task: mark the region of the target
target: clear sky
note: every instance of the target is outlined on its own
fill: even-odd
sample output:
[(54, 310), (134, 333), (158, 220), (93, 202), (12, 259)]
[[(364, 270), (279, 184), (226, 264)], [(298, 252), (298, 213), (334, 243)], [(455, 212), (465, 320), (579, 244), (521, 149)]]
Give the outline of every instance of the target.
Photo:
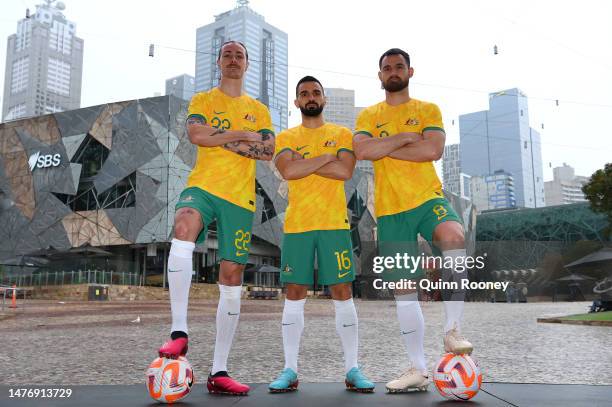
[[(612, 35), (612, 2), (606, 0), (562, 1), (480, 1), (450, 0), (430, 1), (252, 0), (249, 6), (289, 35), (289, 90), (302, 75), (314, 74), (327, 86), (355, 89), (357, 106), (373, 105), (385, 97), (377, 79), (378, 58), (387, 48), (400, 47), (410, 52), (415, 72), (410, 88), (412, 97), (437, 103), (444, 117), (448, 143), (459, 142), (458, 115), (488, 109), (488, 93), (518, 86), (529, 98), (530, 125), (541, 132), (545, 180), (552, 179), (552, 168), (565, 162), (575, 167), (578, 175), (588, 175), (612, 160)], [(77, 35), (85, 40), (82, 106), (153, 96), (157, 92), (164, 93), (164, 79), (184, 73), (195, 74), (195, 29), (213, 21), (215, 15), (235, 7), (235, 0), (164, 1), (158, 0), (65, 0), (67, 18), (77, 24)], [(36, 0), (1, 0), (0, 37), (3, 41), (16, 31), (17, 21), (25, 16), (25, 8), (35, 11)], [(156, 44), (156, 57), (148, 57), (148, 43)], [(6, 45), (0, 47), (0, 64), (5, 67)], [(296, 124), (300, 115), (293, 109), (290, 124)], [(493, 46), (498, 46), (499, 53), (494, 55)]]

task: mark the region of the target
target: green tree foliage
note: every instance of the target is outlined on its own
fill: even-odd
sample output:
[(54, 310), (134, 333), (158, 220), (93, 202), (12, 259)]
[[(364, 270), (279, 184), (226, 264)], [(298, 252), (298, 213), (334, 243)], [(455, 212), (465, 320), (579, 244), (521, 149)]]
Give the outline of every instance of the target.
[(612, 231), (612, 163), (607, 163), (603, 169), (600, 169), (593, 173), (588, 182), (583, 186), (582, 190), (590, 203), (591, 209), (595, 212), (606, 214), (609, 224), (607, 234), (609, 237)]

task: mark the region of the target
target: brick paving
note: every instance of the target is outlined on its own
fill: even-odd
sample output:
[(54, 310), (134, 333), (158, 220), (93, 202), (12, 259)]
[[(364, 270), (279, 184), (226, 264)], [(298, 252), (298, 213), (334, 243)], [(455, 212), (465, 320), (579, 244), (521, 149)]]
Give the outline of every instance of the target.
[[(31, 301), (13, 316), (7, 311), (0, 318), (0, 381), (6, 385), (47, 384), (121, 384), (144, 383), (144, 370), (155, 357), (155, 351), (167, 337), (170, 324), (169, 304), (165, 301), (96, 303), (86, 302)], [(588, 302), (511, 304), (466, 303), (463, 333), (476, 345), (474, 355), (482, 367), (485, 381), (535, 383), (612, 384), (612, 328), (606, 327), (536, 323), (536, 317), (585, 312)], [(229, 362), (230, 373), (245, 382), (270, 382), (283, 368), (282, 342), (280, 328), (282, 301), (243, 300), (239, 326)], [(360, 324), (360, 361), (367, 375), (374, 381), (387, 381), (407, 366), (405, 353), (400, 340), (393, 301), (356, 301)], [(308, 300), (306, 304), (305, 327), (299, 363), (301, 382), (338, 382), (344, 379), (340, 342), (335, 331), (333, 306), (330, 300)], [(216, 301), (203, 300), (190, 303), (190, 349), (188, 358), (194, 367), (197, 382), (202, 382), (211, 366)], [(425, 346), (430, 369), (442, 354), (442, 303), (422, 303), (426, 326)], [(140, 316), (140, 323), (129, 322)]]

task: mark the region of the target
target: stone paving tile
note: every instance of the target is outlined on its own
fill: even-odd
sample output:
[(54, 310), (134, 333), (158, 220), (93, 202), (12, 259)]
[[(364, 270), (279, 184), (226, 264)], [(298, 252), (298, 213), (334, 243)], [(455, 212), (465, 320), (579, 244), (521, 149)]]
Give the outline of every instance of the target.
[[(167, 338), (170, 325), (169, 303), (162, 302), (65, 303), (34, 301), (25, 308), (18, 309), (15, 317), (0, 321), (0, 382), (6, 385), (43, 384), (121, 384), (144, 383), (144, 370), (155, 357), (155, 351)], [(485, 381), (540, 383), (612, 384), (612, 328), (603, 327), (537, 323), (535, 318), (547, 315), (583, 313), (588, 302), (511, 304), (466, 303), (463, 332), (475, 346), (474, 356), (482, 367)], [(269, 382), (283, 369), (283, 360), (280, 324), (282, 301), (249, 301), (243, 301), (240, 322), (229, 361), (230, 372), (244, 382)], [(408, 365), (398, 331), (394, 303), (389, 301), (357, 301), (360, 339), (360, 361), (367, 375), (374, 381), (387, 381)], [(300, 380), (304, 382), (338, 382), (343, 380), (343, 364), (340, 342), (335, 331), (333, 306), (330, 300), (308, 300), (306, 304), (305, 326), (299, 362)], [(197, 382), (203, 382), (211, 366), (214, 338), (215, 300), (190, 303), (190, 349), (188, 357), (194, 368)], [(425, 348), (430, 369), (442, 354), (442, 333), (443, 307), (441, 303), (422, 303), (426, 326)], [(131, 323), (138, 315), (141, 323)]]

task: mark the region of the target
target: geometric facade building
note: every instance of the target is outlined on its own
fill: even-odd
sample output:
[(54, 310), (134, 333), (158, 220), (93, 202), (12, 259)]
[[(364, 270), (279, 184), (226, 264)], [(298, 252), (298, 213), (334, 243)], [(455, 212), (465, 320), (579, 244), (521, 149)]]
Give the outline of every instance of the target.
[[(108, 255), (99, 267), (119, 271), (137, 272), (141, 275), (161, 274), (165, 271), (170, 243), (173, 233), (174, 207), (196, 160), (196, 147), (190, 141), (184, 126), (188, 102), (172, 95), (113, 103), (8, 122), (0, 125), (0, 264), (17, 256), (32, 255), (53, 257), (62, 261), (67, 271), (83, 257), (82, 253), (95, 249)], [(283, 237), (283, 222), (287, 205), (287, 185), (271, 162), (257, 161), (256, 207), (253, 224), (249, 265), (280, 265), (280, 249)], [(375, 241), (376, 222), (374, 217), (373, 176), (356, 168), (352, 178), (345, 183), (347, 205), (355, 254), (359, 258), (361, 241)], [(209, 229), (205, 244), (197, 246), (193, 265), (197, 273), (207, 273), (218, 263), (216, 229), (214, 223)], [(454, 196), (447, 196), (455, 209), (462, 216), (469, 234), (475, 233), (475, 212), (469, 202)]]
[(249, 56), (249, 65), (244, 78), (244, 90), (246, 94), (259, 100), (269, 108), (273, 125), (276, 133), (287, 128), (288, 114), (288, 38), (286, 33), (266, 22), (263, 16), (257, 13), (249, 7), (247, 0), (238, 0), (237, 5), (234, 9), (215, 16), (215, 21), (197, 29), (196, 44), (195, 92), (207, 91), (218, 85), (220, 72), (216, 63), (219, 50), (223, 43), (230, 40), (240, 41), (246, 46)]
[(76, 36), (76, 24), (66, 19), (62, 12), (66, 7), (60, 2), (53, 4), (56, 0), (45, 0), (46, 4), (36, 5), (36, 13), (18, 21), (16, 33), (8, 37), (2, 112), (0, 121), (7, 121), (44, 114), (80, 108), (84, 41)]
[(529, 126), (528, 99), (520, 89), (515, 88), (489, 94), (489, 110), (460, 115), (459, 119), (460, 131), (460, 151), (461, 171), (471, 176), (488, 176), (500, 171), (510, 174), (514, 181), (514, 190), (517, 207), (545, 207), (540, 134)]

